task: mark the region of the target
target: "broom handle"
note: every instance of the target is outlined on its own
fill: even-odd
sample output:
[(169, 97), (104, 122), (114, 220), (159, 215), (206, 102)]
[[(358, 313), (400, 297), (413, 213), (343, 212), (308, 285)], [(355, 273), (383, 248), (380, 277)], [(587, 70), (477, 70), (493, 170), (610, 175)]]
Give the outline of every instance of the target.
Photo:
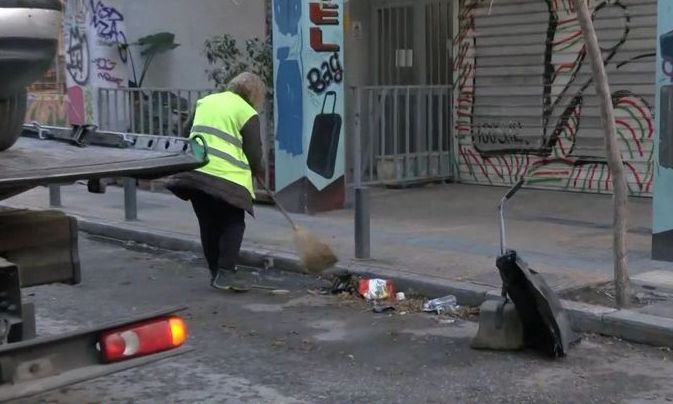
[(282, 205), (280, 204), (275, 196), (275, 193), (272, 193), (268, 188), (265, 183), (258, 178), (258, 182), (271, 198), (278, 209), (292, 226), (293, 230), (294, 230), (298, 229), (295, 223), (291, 218), (288, 213)]

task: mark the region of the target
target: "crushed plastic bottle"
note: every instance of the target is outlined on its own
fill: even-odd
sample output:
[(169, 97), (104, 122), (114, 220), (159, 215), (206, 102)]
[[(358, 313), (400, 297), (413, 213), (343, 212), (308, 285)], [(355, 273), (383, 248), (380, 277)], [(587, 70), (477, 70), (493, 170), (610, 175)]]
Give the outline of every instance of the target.
[(456, 310), (458, 306), (456, 297), (452, 295), (448, 295), (440, 298), (433, 299), (424, 303), (423, 308), (423, 312), (434, 312), (438, 314), (441, 314), (445, 312), (452, 312)]

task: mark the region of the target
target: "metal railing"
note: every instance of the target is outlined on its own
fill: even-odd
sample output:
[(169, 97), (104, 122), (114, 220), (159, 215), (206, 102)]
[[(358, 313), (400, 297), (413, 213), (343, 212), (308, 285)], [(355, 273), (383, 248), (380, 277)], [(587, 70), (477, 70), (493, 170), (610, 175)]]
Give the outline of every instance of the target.
[(165, 136), (185, 136), (184, 128), (193, 112), (197, 100), (213, 91), (211, 90), (132, 88), (122, 88), (116, 89), (100, 88), (98, 94), (99, 125), (102, 129)]
[(454, 178), (455, 174), (452, 128), (453, 103), (451, 86), (368, 86), (353, 89), (355, 93), (354, 134), (352, 149), (353, 173), (352, 180), (354, 186), (371, 185), (400, 185), (417, 182), (427, 182)]
[[(212, 90), (192, 90), (129, 88), (116, 89), (98, 88), (98, 127), (103, 130), (164, 136), (186, 137), (190, 128), (186, 126), (193, 112), (198, 99), (212, 92)], [(264, 181), (265, 188), (274, 191), (274, 157), (273, 150), (275, 143), (270, 103), (260, 114), (264, 161), (266, 165)], [(123, 178), (124, 202), (124, 216), (127, 221), (138, 220), (137, 181), (131, 178)], [(61, 185), (49, 185), (49, 201), (51, 207), (62, 207)], [(257, 190), (261, 195), (265, 192)]]
[[(209, 94), (214, 90), (196, 89), (121, 88), (98, 88), (98, 99), (99, 128), (109, 130), (165, 136), (176, 136), (181, 137), (190, 135), (186, 126), (194, 111), (198, 99)], [(266, 107), (260, 114), (263, 149), (263, 156), (266, 166), (264, 184), (267, 189), (274, 190), (273, 172), (274, 168), (274, 157), (273, 150), (275, 143), (270, 103)]]

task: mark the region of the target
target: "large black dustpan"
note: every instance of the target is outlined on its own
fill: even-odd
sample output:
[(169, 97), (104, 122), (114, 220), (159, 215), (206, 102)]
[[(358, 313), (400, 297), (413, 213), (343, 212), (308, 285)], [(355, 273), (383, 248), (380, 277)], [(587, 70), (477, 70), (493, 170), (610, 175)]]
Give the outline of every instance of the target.
[(566, 355), (570, 345), (578, 341), (578, 335), (572, 331), (567, 315), (562, 307), (559, 299), (552, 289), (546, 283), (542, 275), (529, 268), (528, 264), (513, 250), (506, 250), (504, 211), (505, 203), (525, 184), (522, 178), (502, 199), (499, 205), (500, 221), (501, 254), (497, 259), (496, 264), (503, 282), (503, 296), (509, 297), (514, 304), (523, 326), (525, 345), (545, 353), (553, 357), (562, 357)]

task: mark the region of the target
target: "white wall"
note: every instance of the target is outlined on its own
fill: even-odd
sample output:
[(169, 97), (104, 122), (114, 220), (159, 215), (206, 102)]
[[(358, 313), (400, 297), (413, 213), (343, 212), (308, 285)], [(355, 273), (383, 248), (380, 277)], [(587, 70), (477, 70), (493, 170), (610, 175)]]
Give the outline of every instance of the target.
[[(239, 40), (256, 37), (263, 38), (265, 34), (265, 0), (119, 0), (124, 15), (128, 42), (131, 43), (143, 36), (164, 31), (173, 32), (176, 36), (176, 41), (181, 46), (168, 53), (156, 57), (142, 86), (151, 87), (192, 88), (196, 89), (211, 88), (212, 84), (207, 79), (206, 71), (209, 67), (203, 51), (203, 44), (206, 39), (218, 34), (229, 33)], [(142, 68), (142, 58), (138, 54), (134, 58), (139, 75)]]

